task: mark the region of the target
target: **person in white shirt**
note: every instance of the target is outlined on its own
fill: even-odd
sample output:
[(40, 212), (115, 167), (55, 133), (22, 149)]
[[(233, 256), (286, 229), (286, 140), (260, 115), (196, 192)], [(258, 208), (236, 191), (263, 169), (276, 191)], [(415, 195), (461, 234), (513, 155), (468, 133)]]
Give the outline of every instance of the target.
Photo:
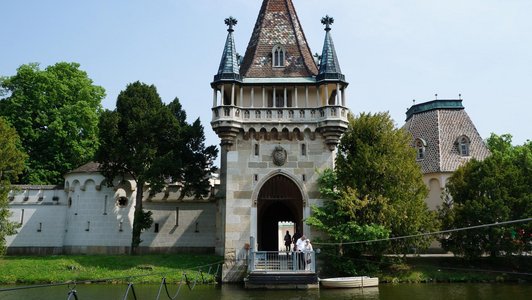
[(306, 239), (307, 239), (305, 235), (302, 235), (296, 242), (296, 247), (297, 251), (296, 255), (298, 258), (298, 269), (302, 270), (303, 269), (305, 268), (305, 254), (302, 252), (305, 250), (306, 242), (305, 244)]

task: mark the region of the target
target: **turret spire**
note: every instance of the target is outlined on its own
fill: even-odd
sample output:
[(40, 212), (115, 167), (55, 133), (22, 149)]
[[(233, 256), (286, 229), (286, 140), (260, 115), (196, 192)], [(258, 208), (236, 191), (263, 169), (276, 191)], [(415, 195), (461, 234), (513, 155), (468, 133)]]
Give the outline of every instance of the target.
[(229, 17), (224, 20), (226, 25), (228, 26), (228, 33), (224, 49), (219, 68), (217, 73), (214, 77), (214, 82), (221, 81), (241, 81), (242, 77), (240, 76), (239, 65), (239, 59), (237, 54), (233, 36), (234, 29), (233, 28), (238, 22), (235, 18)]
[(331, 26), (334, 22), (333, 18), (327, 15), (321, 19), (321, 23), (326, 26), (325, 27), (326, 34), (322, 53), (321, 58), (319, 65), (319, 72), (316, 78), (317, 81), (333, 80), (334, 81), (345, 81), (345, 76), (341, 72), (340, 66), (338, 60), (330, 31), (331, 31)]

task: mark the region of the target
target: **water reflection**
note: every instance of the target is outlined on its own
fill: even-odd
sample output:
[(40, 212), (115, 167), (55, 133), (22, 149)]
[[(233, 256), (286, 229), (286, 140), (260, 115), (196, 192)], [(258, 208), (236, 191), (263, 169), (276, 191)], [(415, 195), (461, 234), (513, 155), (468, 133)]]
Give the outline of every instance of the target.
[[(433, 299), (438, 300), (471, 299), (485, 299), (489, 300), (508, 299), (516, 300), (529, 299), (532, 294), (532, 284), (401, 284), (399, 285), (382, 285), (376, 288), (350, 289), (290, 290), (286, 291), (278, 290), (244, 290), (241, 285), (205, 286), (196, 286), (194, 290), (183, 287), (176, 299), (183, 300), (199, 299), (204, 300), (214, 299), (233, 300), (242, 300), (246, 299), (259, 300), (269, 299), (276, 300), (311, 300), (315, 299), (336, 300), (368, 300), (379, 299), (386, 300), (390, 299), (399, 300)], [(0, 300), (17, 300), (24, 299), (47, 300), (67, 299), (69, 290), (65, 285), (60, 287), (44, 288), (4, 292), (0, 292)], [(78, 299), (83, 300), (89, 299), (108, 300), (114, 300), (123, 299), (127, 289), (127, 285), (80, 285), (76, 287)], [(159, 285), (135, 285), (137, 300), (156, 299), (159, 289)], [(169, 294), (173, 297), (178, 287), (174, 285), (169, 288)], [(160, 299), (169, 299), (163, 289)], [(134, 299), (131, 293), (128, 299)]]

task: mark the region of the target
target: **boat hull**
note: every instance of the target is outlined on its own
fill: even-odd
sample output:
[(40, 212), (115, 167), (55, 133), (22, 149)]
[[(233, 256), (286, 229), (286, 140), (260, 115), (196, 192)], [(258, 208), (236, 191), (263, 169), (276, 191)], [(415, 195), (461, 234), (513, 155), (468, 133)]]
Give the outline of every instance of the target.
[(373, 287), (378, 286), (379, 280), (377, 277), (358, 276), (360, 277), (340, 277), (336, 278), (320, 279), (321, 285), (325, 288), (354, 288)]

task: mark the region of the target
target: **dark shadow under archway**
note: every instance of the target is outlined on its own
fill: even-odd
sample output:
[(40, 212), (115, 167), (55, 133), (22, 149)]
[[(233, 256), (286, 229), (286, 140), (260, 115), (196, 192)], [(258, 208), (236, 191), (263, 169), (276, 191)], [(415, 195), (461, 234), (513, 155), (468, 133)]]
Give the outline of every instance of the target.
[(257, 234), (258, 250), (263, 251), (278, 251), (278, 223), (281, 221), (292, 221), (300, 231), (302, 227), (303, 209), (303, 201), (301, 192), (297, 185), (289, 178), (283, 175), (276, 175), (267, 181), (260, 190), (257, 201), (257, 214), (258, 218), (257, 223)]

